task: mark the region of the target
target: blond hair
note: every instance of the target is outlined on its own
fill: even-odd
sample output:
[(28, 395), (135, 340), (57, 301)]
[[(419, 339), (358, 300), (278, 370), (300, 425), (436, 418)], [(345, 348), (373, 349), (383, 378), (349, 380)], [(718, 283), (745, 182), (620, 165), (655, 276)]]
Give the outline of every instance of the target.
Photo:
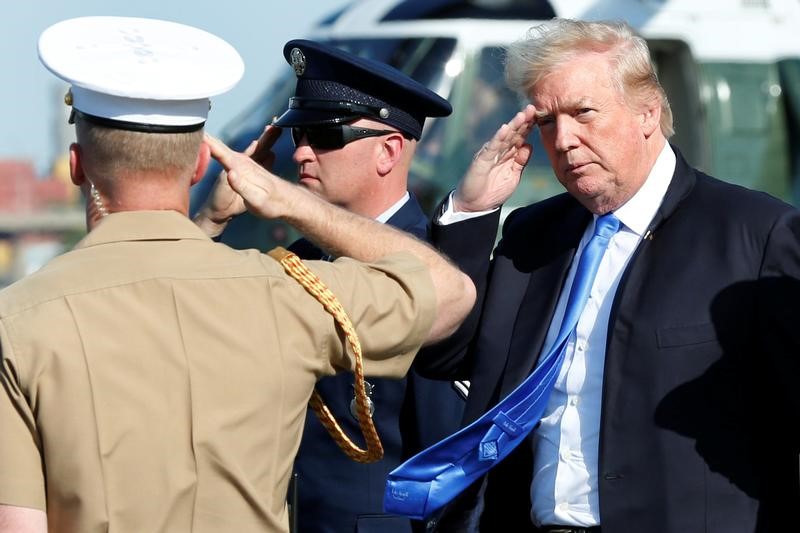
[(140, 174), (148, 174), (171, 175), (177, 177), (194, 171), (199, 148), (203, 138), (203, 130), (186, 133), (148, 133), (123, 130), (102, 126), (76, 116), (75, 124), (77, 140), (82, 149), (82, 156), (86, 166), (99, 176), (110, 177), (119, 177)]
[(590, 22), (556, 18), (544, 24), (530, 28), (525, 36), (507, 47), (505, 63), (506, 80), (510, 88), (527, 98), (535, 84), (548, 74), (578, 56), (590, 52), (609, 54), (612, 81), (625, 102), (634, 109), (651, 102), (654, 98), (658, 100), (661, 108), (660, 127), (662, 133), (667, 139), (674, 133), (672, 112), (666, 95), (657, 77), (647, 44), (643, 38), (635, 34), (631, 27), (624, 22), (610, 21)]

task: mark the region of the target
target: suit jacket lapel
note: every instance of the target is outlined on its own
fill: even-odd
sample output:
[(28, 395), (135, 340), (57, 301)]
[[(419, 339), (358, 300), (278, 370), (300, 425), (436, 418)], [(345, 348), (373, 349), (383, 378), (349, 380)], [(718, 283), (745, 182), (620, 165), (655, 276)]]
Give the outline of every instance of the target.
[(566, 204), (556, 211), (555, 216), (546, 220), (536, 221), (528, 233), (529, 237), (514, 262), (517, 268), (528, 273), (526, 286), (520, 288), (524, 294), (514, 320), (514, 327), (507, 362), (499, 392), (501, 398), (510, 392), (530, 374), (538, 360), (565, 280), (582, 235), (591, 216), (580, 204), (565, 196)]
[(616, 292), (610, 313), (606, 349), (603, 389), (603, 412), (613, 412), (620, 392), (625, 359), (619, 352), (614, 352), (613, 345), (616, 339), (614, 334), (620, 306), (624, 304), (626, 294), (638, 294), (648, 279), (648, 265), (655, 261), (663, 261), (665, 257), (658, 257), (657, 250), (653, 248), (653, 241), (658, 239), (658, 233), (660, 229), (678, 209), (683, 201), (692, 191), (697, 180), (695, 170), (690, 167), (676, 147), (671, 146), (676, 155), (676, 167), (671, 181), (660, 206), (648, 227), (651, 238), (641, 240), (622, 276)]
[(506, 396), (530, 374), (537, 364), (559, 297), (567, 273), (576, 250), (573, 248), (562, 252), (556, 260), (530, 274), (522, 303), (516, 317), (507, 366), (504, 373), (500, 393), (501, 398)]
[(693, 169), (687, 163), (678, 149), (674, 146), (670, 145), (676, 156), (676, 167), (671, 181), (661, 205), (655, 215), (649, 227), (651, 232), (655, 232), (657, 228), (677, 210), (680, 204), (692, 191), (696, 182), (696, 176)]

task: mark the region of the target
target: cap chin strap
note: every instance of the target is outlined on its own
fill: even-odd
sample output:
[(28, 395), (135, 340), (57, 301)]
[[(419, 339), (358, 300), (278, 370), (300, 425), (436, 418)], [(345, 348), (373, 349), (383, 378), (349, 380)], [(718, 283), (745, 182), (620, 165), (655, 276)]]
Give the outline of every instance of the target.
[(145, 124), (119, 120), (96, 116), (85, 113), (73, 108), (69, 118), (69, 123), (73, 124), (76, 116), (100, 126), (116, 129), (148, 133), (188, 133), (198, 131), (204, 127), (205, 121), (196, 124), (184, 125), (173, 125)]

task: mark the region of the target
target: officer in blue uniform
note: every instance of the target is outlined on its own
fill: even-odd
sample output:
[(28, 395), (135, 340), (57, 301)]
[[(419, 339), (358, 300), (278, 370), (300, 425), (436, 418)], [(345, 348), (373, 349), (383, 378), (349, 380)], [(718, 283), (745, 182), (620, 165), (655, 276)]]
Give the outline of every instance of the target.
[[(409, 167), (426, 118), (448, 116), (453, 109), (445, 99), (388, 65), (358, 57), (326, 44), (296, 39), (285, 44), (284, 55), (297, 76), (297, 86), (287, 111), (274, 122), (274, 126), (291, 130), (296, 147), (293, 158), (298, 167), (299, 182), (313, 192), (353, 212), (390, 224), (425, 240), (429, 221), (406, 186)], [(423, 527), (404, 518), (383, 514), (382, 502), (386, 475), (406, 458), (457, 430), (465, 403), (448, 382), (431, 381), (417, 375), (413, 369), (405, 380), (368, 378), (374, 411), (373, 418), (385, 450), (384, 459), (374, 464), (358, 464), (344, 455), (310, 409), (307, 413), (304, 435), (295, 464), (295, 530), (299, 533), (340, 532), (407, 532)], [(354, 396), (352, 375), (344, 374), (320, 379), (317, 390), (350, 436), (361, 435), (350, 409)], [(303, 238), (290, 247), (304, 259), (319, 259), (328, 255)]]

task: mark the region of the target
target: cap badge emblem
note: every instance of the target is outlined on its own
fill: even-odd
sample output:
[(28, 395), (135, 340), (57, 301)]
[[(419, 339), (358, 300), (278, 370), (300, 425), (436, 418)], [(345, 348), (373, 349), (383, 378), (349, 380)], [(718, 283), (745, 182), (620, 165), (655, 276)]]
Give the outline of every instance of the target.
[(303, 76), (306, 68), (306, 59), (302, 51), (298, 48), (293, 48), (290, 53), (291, 61), (294, 71), (297, 77)]

